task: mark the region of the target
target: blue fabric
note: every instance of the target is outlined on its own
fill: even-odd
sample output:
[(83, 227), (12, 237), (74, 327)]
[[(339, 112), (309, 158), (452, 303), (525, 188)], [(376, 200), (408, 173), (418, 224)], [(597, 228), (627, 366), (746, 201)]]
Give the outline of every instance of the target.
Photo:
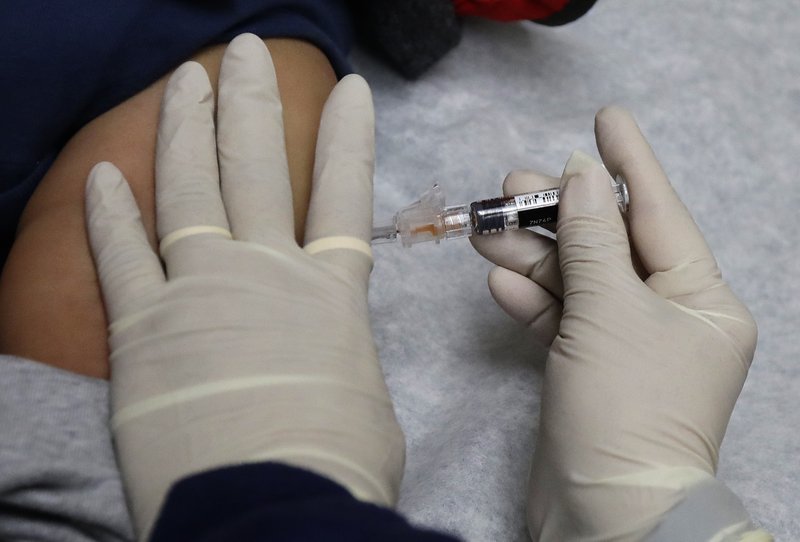
[(258, 463), (213, 470), (186, 478), (175, 484), (168, 495), (150, 538), (150, 542), (171, 542), (177, 540), (191, 540), (199, 542), (257, 541), (286, 542), (395, 542), (406, 541), (429, 542), (458, 542), (456, 538), (432, 531), (415, 528), (399, 515), (391, 510), (355, 500), (346, 489), (326, 478), (302, 469), (276, 463)]
[(292, 37), (306, 40), (324, 50), (340, 77), (350, 71), (346, 58), (353, 36), (344, 0), (1, 0), (0, 5), (0, 207), (0, 266), (4, 262), (21, 212), (33, 191), (62, 147), (75, 132), (94, 118), (142, 90), (204, 46), (229, 41), (238, 34), (248, 31), (264, 37)]

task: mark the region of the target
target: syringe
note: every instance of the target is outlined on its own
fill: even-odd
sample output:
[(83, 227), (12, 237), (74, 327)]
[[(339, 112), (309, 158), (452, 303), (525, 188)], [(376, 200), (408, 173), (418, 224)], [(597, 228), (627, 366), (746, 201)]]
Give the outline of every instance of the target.
[[(440, 185), (436, 184), (415, 202), (397, 212), (390, 224), (373, 227), (372, 243), (386, 243), (395, 241), (399, 237), (404, 247), (408, 247), (421, 242), (460, 238), (472, 235), (485, 235), (555, 223), (557, 217), (559, 198), (559, 189), (555, 188), (512, 196), (487, 199), (461, 205), (445, 206), (445, 197)], [(627, 185), (621, 175), (610, 181), (620, 210), (623, 214), (627, 211), (629, 200)]]

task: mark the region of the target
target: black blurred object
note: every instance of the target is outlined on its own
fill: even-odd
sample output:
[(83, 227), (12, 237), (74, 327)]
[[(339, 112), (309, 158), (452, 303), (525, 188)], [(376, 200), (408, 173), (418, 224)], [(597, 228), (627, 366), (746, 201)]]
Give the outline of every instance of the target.
[(366, 41), (368, 46), (383, 57), (404, 76), (410, 79), (417, 78), (459, 43), (461, 36), (461, 27), (451, 0), (352, 0), (353, 13), (356, 26), (361, 37)]
[[(415, 80), (459, 43), (461, 36), (461, 24), (452, 0), (349, 0), (358, 34), (368, 48), (383, 58), (406, 78)], [(572, 0), (565, 3), (558, 12), (533, 22), (548, 26), (560, 26), (580, 18), (590, 10), (597, 0)]]
[(597, 0), (573, 0), (566, 5), (562, 10), (547, 18), (534, 21), (538, 24), (549, 26), (559, 26), (567, 24), (585, 15), (595, 4)]

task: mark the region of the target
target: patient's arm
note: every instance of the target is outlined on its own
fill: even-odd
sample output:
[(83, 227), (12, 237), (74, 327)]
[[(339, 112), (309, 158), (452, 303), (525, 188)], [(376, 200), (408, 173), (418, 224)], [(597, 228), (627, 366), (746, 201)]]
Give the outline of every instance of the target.
[[(84, 220), (84, 188), (88, 171), (99, 161), (112, 161), (126, 176), (137, 200), (151, 241), (155, 245), (154, 212), (154, 168), (156, 125), (166, 77), (89, 123), (70, 140), (47, 173), (28, 204), (20, 221), (17, 237), (0, 279), (0, 352), (26, 357), (81, 374), (103, 378), (109, 377), (106, 323), (99, 289), (87, 241)], [(336, 82), (336, 77), (326, 57), (311, 44), (295, 40), (268, 38), (267, 43), (274, 62), (283, 104), (286, 145), (294, 198), (296, 236), (302, 240), (319, 119), (324, 102)], [(200, 52), (194, 58), (206, 68), (215, 86), (224, 44)]]

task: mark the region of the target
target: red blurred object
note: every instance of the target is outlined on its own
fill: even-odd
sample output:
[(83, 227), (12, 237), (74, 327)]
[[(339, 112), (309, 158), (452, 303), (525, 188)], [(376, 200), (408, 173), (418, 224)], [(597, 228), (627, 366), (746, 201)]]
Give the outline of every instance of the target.
[(458, 16), (476, 16), (500, 21), (537, 20), (546, 19), (562, 11), (570, 4), (570, 0), (452, 0)]

